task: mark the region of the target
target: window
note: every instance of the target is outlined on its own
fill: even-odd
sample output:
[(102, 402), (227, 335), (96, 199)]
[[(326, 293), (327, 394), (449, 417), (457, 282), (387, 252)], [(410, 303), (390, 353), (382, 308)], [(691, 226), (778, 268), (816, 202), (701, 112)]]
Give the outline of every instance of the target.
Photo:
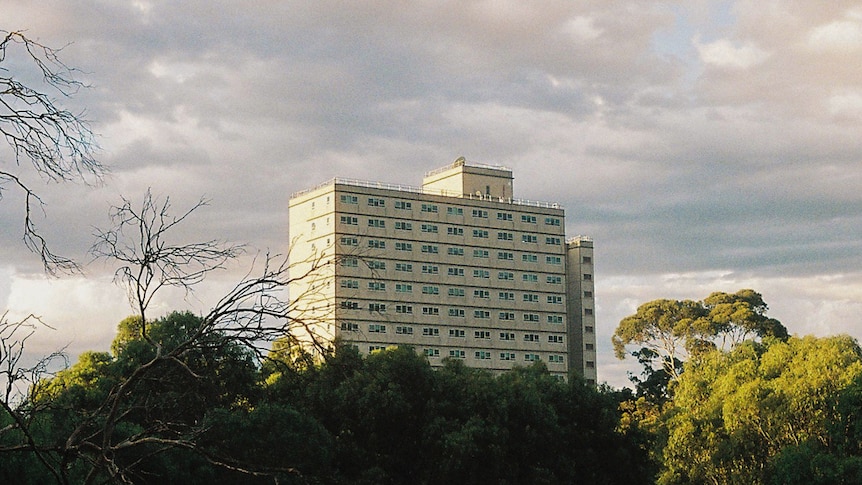
[(410, 263), (395, 263), (395, 271), (402, 272), (412, 272), (412, 264)]
[(584, 274), (583, 277), (584, 280), (587, 281), (591, 281), (592, 279), (592, 275), (590, 274)]
[(515, 334), (512, 332), (500, 332), (499, 337), (500, 335), (500, 340), (507, 341), (514, 341), (515, 339)]
[(547, 303), (552, 304), (562, 304), (562, 296), (560, 295), (548, 295), (547, 298)]
[(527, 313), (523, 314), (523, 320), (526, 322), (535, 322), (535, 323), (539, 322), (539, 315), (537, 314), (530, 313)]
[(370, 227), (381, 228), (385, 228), (385, 220), (383, 219), (369, 218), (368, 221), (368, 226)]
[(491, 358), (491, 352), (489, 351), (475, 351), (475, 359), (480, 360), (490, 360)]
[(369, 324), (369, 330), (368, 328), (369, 333), (386, 333), (386, 326), (381, 324)]
[(385, 313), (386, 311), (386, 304), (378, 303), (369, 303), (368, 307), (369, 311), (370, 312)]
[(523, 274), (522, 279), (525, 282), (537, 282), (538, 280), (538, 275), (530, 273), (527, 273)]
[(434, 337), (439, 336), (439, 329), (435, 327), (427, 327), (423, 328), (423, 336), (430, 336)]
[(449, 337), (460, 338), (465, 338), (466, 335), (465, 330), (461, 329), (449, 329)]
[(447, 214), (450, 215), (463, 215), (463, 208), (457, 207), (447, 207)]
[(447, 235), (452, 236), (463, 236), (464, 232), (463, 228), (450, 226), (451, 227), (447, 227)]
[(446, 250), (448, 255), (459, 256), (464, 256), (464, 248), (460, 247), (450, 247)]
[(583, 256), (582, 261), (585, 264), (589, 264), (592, 262), (590, 256)]
[(473, 272), (473, 277), (477, 278), (488, 279), (489, 279), (490, 275), (490, 274), (489, 270), (474, 269)]
[(557, 226), (561, 226), (561, 221), (559, 218), (551, 217), (546, 217), (545, 219), (545, 223), (546, 225)]
[(385, 350), (386, 347), (382, 345), (370, 345), (369, 348), (369, 353), (375, 352), (377, 351), (381, 351)]
[(439, 252), (439, 247), (435, 245), (422, 245), (421, 250), (422, 253), (431, 254), (438, 254)]
[(511, 361), (515, 360), (515, 354), (510, 352), (501, 352), (500, 355), (500, 360), (507, 361)]
[(436, 358), (440, 356), (440, 352), (439, 349), (433, 348), (425, 348), (423, 352), (426, 357), (432, 358)]
[(385, 207), (385, 200), (381, 198), (368, 198), (368, 206), (377, 207)]
[(583, 293), (585, 298), (592, 298), (593, 296), (593, 292), (591, 291), (584, 291)]
[(473, 252), (473, 257), (478, 258), (482, 258), (486, 259), (489, 258), (489, 252), (488, 250), (478, 249), (474, 249)]
[(384, 240), (370, 239), (368, 241), (368, 246), (369, 248), (380, 249), (385, 249), (386, 247), (386, 241)]
[(462, 309), (454, 308), (450, 308), (448, 311), (448, 315), (451, 317), (456, 317), (461, 318), (465, 317), (465, 311)]
[(368, 289), (372, 291), (385, 291), (386, 287), (386, 286), (385, 282), (370, 281), (369, 283), (368, 281)]
[(503, 280), (514, 280), (514, 273), (505, 271), (500, 271), (502, 272), (498, 272), (498, 279)]
[(489, 319), (490, 317), (490, 312), (485, 310), (474, 310), (474, 318), (479, 319)]
[(558, 275), (548, 275), (546, 278), (546, 282), (550, 284), (562, 284), (562, 277)]
[(465, 290), (462, 288), (449, 288), (448, 291), (448, 296), (463, 297), (465, 296)]
[(514, 293), (512, 292), (499, 292), (497, 297), (501, 300), (505, 300), (510, 301), (514, 300)]
[(593, 309), (589, 308), (585, 308), (584, 310), (584, 314), (587, 316), (589, 316), (593, 315)]
[(549, 335), (548, 338), (548, 342), (551, 343), (557, 343), (562, 344), (563, 342), (563, 338), (565, 338), (561, 335)]
[(529, 342), (539, 342), (539, 334), (530, 333), (526, 333), (524, 336), (524, 341)]
[(556, 265), (560, 265), (562, 264), (561, 257), (559, 256), (546, 256), (546, 263), (549, 264)]
[(525, 262), (534, 263), (538, 261), (538, 256), (535, 254), (527, 253), (522, 255), (522, 261)]
[(357, 196), (349, 195), (341, 195), (339, 200), (343, 203), (348, 204), (358, 204), (358, 198)]
[(541, 360), (539, 355), (537, 354), (536, 354), (529, 353), (525, 354), (525, 361), (534, 362), (540, 361)]
[(421, 206), (421, 212), (434, 213), (438, 213), (438, 206), (433, 204), (424, 204), (424, 202)]
[(547, 318), (547, 322), (550, 324), (563, 324), (564, 322), (564, 317), (561, 315), (548, 315)]
[(340, 240), (342, 245), (347, 246), (358, 246), (358, 238), (354, 237), (342, 237)]
[(434, 234), (438, 233), (438, 226), (433, 224), (422, 224), (420, 227), (421, 232), (428, 233), (434, 233)]
[(340, 221), (342, 224), (349, 225), (358, 225), (358, 218), (354, 216), (340, 216)]
[(349, 322), (342, 322), (341, 325), (341, 330), (344, 331), (356, 332), (359, 331), (359, 326), (357, 323)]
[(413, 307), (410, 305), (396, 305), (396, 313), (401, 314), (412, 314), (413, 312)]
[(423, 294), (434, 295), (439, 295), (439, 287), (435, 286), (423, 286), (422, 288), (422, 292)]
[(515, 315), (511, 312), (507, 312), (503, 311), (504, 312), (499, 312), (498, 316), (500, 320), (513, 320), (515, 319)]
[(461, 359), (465, 359), (466, 355), (464, 350), (463, 350), (454, 349), (449, 351), (449, 357), (452, 358)]
[(513, 234), (509, 232), (498, 232), (497, 234), (497, 238), (498, 240), (507, 241), (512, 241), (513, 239)]
[(344, 279), (340, 281), (340, 287), (343, 288), (354, 289), (358, 289), (359, 287), (359, 282), (356, 280), (346, 279)]
[(538, 302), (538, 294), (526, 293), (524, 294), (523, 295), (523, 301), (526, 302)]
[(412, 293), (412, 284), (402, 283), (397, 283), (396, 286), (396, 293)]
[(549, 355), (548, 358), (549, 363), (563, 363), (563, 356), (561, 355)]
[(532, 215), (521, 215), (521, 222), (523, 223), (536, 224), (537, 220), (536, 216)]
[(588, 368), (595, 368), (595, 362), (593, 361), (586, 361), (585, 363), (585, 367)]
[(401, 221), (396, 221), (395, 224), (395, 228), (396, 230), (400, 230), (411, 231), (412, 229), (412, 224), (411, 222)]
[(488, 299), (489, 297), (489, 292), (490, 291), (486, 290), (476, 289), (478, 290), (474, 290), (474, 298)]
[(472, 233), (474, 238), (486, 238), (486, 240), (489, 236), (489, 231), (480, 229), (473, 229)]
[(413, 335), (413, 327), (407, 326), (396, 326), (396, 334), (407, 335)]
[(447, 272), (448, 276), (464, 276), (464, 270), (463, 268), (453, 267), (449, 267), (448, 269), (447, 267)]
[(491, 332), (486, 330), (478, 330), (474, 331), (474, 338), (479, 339), (490, 339), (491, 337)]
[(497, 220), (508, 221), (512, 221), (514, 216), (510, 213), (501, 212), (497, 212)]
[(523, 234), (522, 237), (522, 242), (527, 243), (537, 243), (537, 236), (532, 234)]
[(550, 245), (560, 245), (561, 243), (561, 238), (557, 237), (546, 237), (545, 240), (545, 244)]
[(395, 201), (394, 205), (395, 209), (406, 210), (412, 210), (412, 202), (406, 201)]
[(385, 270), (386, 268), (386, 261), (370, 260), (367, 264), (371, 270)]
[(585, 350), (594, 350), (595, 347), (594, 344), (590, 343), (586, 343), (585, 346)]
[(488, 211), (479, 209), (472, 209), (472, 216), (478, 218), (483, 218), (487, 219), (488, 217)]
[(584, 329), (585, 333), (594, 333), (594, 327), (592, 326), (584, 326)]
[(497, 255), (498, 259), (502, 260), (506, 260), (510, 261), (514, 260), (514, 256), (512, 252), (508, 252), (502, 251), (497, 253), (499, 254)]
[(404, 242), (396, 242), (395, 245), (395, 249), (398, 251), (412, 251), (412, 243)]
[(439, 308), (435, 307), (423, 307), (422, 310), (422, 314), (428, 316), (435, 316), (439, 315)]

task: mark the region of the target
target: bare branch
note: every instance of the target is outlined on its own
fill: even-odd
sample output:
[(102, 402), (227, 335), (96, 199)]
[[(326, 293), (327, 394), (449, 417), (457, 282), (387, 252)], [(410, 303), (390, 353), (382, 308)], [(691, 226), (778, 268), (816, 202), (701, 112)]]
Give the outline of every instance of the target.
[(17, 31), (9, 32), (0, 30), (0, 120), (0, 134), (11, 149), (13, 160), (0, 160), (0, 165), (10, 166), (0, 170), (0, 199), (8, 181), (26, 196), (23, 238), (28, 249), (39, 255), (48, 273), (78, 271), (78, 266), (68, 259), (60, 257), (49, 250), (33, 221), (33, 203), (41, 204), (41, 200), (34, 189), (20, 178), (16, 171), (28, 167), (44, 181), (55, 182), (81, 181), (88, 184), (99, 182), (107, 169), (94, 158), (98, 147), (91, 128), (83, 113), (76, 114), (58, 105), (51, 96), (23, 83), (3, 65), (13, 48), (34, 66), (45, 86), (63, 97), (69, 97), (86, 85), (75, 78), (76, 70), (63, 63), (58, 56), (60, 50), (47, 47)]

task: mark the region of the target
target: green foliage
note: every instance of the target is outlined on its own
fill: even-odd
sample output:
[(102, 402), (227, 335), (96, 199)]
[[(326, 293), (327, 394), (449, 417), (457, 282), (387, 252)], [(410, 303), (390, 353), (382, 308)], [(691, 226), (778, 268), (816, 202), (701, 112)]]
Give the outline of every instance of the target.
[[(666, 390), (671, 381), (679, 378), (682, 361), (705, 354), (716, 348), (734, 347), (750, 337), (788, 339), (787, 329), (778, 321), (766, 316), (767, 306), (759, 293), (749, 289), (743, 289), (733, 294), (715, 292), (702, 301), (661, 299), (648, 302), (639, 306), (636, 313), (621, 320), (612, 337), (612, 341), (616, 357), (622, 360), (626, 355), (626, 345), (638, 345), (640, 349), (632, 353), (644, 367), (644, 381), (632, 378), (644, 395), (652, 394), (662, 400), (667, 398)], [(653, 365), (655, 360), (660, 361), (658, 370)]]
[[(362, 357), (354, 347), (344, 346), (317, 363), (287, 346), (275, 349), (272, 361), (259, 368), (241, 347), (214, 338), (208, 345), (182, 347), (198, 326), (199, 318), (187, 313), (174, 313), (147, 325), (149, 340), (142, 338), (138, 319), (121, 321), (111, 353), (84, 353), (75, 365), (42, 383), (39, 398), (31, 403), (38, 424), (32, 428), (40, 445), (70, 484), (86, 482), (98, 443), (109, 442), (112, 462), (124, 470), (124, 477), (137, 483), (242, 484), (272, 483), (379, 484), (428, 484), (442, 482), (470, 484), (615, 483), (649, 483), (655, 471), (646, 448), (647, 438), (637, 427), (619, 430), (619, 402), (626, 397), (604, 388), (598, 390), (576, 378), (567, 384), (552, 377), (541, 363), (498, 375), (465, 367), (461, 361), (449, 361), (437, 372), (411, 348), (392, 348)], [(12, 484), (17, 476), (33, 477), (32, 484), (56, 481), (31, 453), (0, 453), (0, 478)], [(110, 410), (104, 403), (119, 402), (117, 423), (105, 436)], [(99, 469), (90, 478), (95, 482), (118, 482), (109, 470)], [(160, 350), (183, 349), (175, 359), (154, 359)], [(0, 433), (0, 446), (22, 438)], [(107, 399), (123, 388), (123, 400)], [(142, 377), (126, 387), (132, 374)]]
[[(831, 442), (830, 427), (837, 420), (836, 403), (842, 391), (862, 374), (862, 354), (854, 339), (844, 336), (827, 338), (791, 338), (786, 341), (768, 340), (761, 344), (747, 342), (728, 352), (715, 351), (687, 364), (678, 382), (672, 401), (663, 418), (667, 433), (667, 443), (663, 450), (663, 470), (659, 483), (766, 483), (771, 473), (770, 463), (786, 449), (806, 443), (825, 447)], [(787, 454), (775, 463), (792, 463), (803, 450), (799, 449), (797, 455)]]

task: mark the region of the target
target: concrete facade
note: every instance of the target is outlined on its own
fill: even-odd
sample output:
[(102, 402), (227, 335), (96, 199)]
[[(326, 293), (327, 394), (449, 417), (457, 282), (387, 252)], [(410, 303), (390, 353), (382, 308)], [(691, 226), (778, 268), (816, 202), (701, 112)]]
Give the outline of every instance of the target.
[(445, 358), (463, 359), (467, 365), (500, 372), (541, 359), (553, 374), (564, 377), (572, 370), (595, 382), (595, 327), (591, 239), (581, 238), (565, 241), (565, 211), (556, 204), (525, 201), (513, 198), (512, 171), (503, 168), (467, 164), (462, 159), (426, 174), (421, 188), (352, 180), (336, 179), (293, 195), (290, 201), (291, 277), (290, 296), (296, 302), (291, 314), (307, 331), (303, 338), (325, 343), (337, 337), (366, 353), (393, 345), (410, 345), (427, 356), (435, 367)]

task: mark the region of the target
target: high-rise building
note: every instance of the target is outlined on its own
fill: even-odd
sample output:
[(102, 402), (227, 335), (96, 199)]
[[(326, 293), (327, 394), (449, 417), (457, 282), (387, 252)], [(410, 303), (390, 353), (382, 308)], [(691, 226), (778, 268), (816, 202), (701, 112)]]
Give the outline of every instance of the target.
[(557, 204), (514, 199), (512, 171), (501, 167), (468, 164), (461, 160), (426, 174), (421, 188), (338, 178), (292, 195), (289, 214), (291, 245), (290, 258), (292, 283), (289, 290), (295, 305), (290, 316), (308, 332), (302, 337), (321, 343), (338, 338), (366, 353), (393, 345), (410, 345), (427, 356), (432, 365), (438, 366), (443, 358), (463, 359), (469, 366), (501, 371), (542, 359), (553, 374), (563, 377), (573, 370), (594, 383), (596, 379), (595, 330), (592, 239), (584, 237), (565, 239), (565, 211)]

